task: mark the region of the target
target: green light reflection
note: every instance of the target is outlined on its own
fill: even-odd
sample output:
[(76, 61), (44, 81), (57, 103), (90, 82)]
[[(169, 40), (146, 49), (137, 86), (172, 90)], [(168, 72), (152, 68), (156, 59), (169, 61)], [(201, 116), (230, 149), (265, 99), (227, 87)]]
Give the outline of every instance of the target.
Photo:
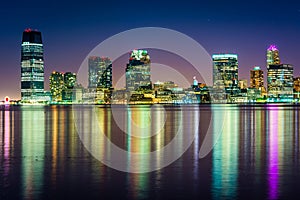
[(23, 196), (27, 199), (38, 199), (42, 192), (44, 182), (43, 178), (44, 174), (44, 167), (45, 145), (45, 125), (44, 127), (45, 118), (44, 107), (36, 107), (32, 108), (30, 107), (22, 107), (22, 184)]
[[(212, 107), (213, 126), (220, 126), (222, 115), (224, 115), (225, 119), (231, 119), (224, 124), (223, 131), (214, 148), (213, 149), (213, 156), (212, 179), (212, 189), (213, 199), (229, 198), (233, 199), (236, 198), (237, 187), (238, 169), (238, 159), (239, 151), (238, 153), (239, 142), (238, 138), (239, 124), (239, 110), (234, 108), (230, 109), (225, 109), (221, 107), (217, 108)], [(218, 139), (217, 138), (218, 133), (214, 133), (214, 140)]]

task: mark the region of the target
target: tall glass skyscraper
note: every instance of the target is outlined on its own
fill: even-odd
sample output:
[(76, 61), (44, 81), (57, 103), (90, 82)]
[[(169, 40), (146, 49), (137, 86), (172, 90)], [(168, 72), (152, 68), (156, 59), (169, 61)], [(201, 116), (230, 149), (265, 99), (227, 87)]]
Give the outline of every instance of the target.
[(133, 50), (131, 53), (130, 57), (129, 62), (126, 67), (126, 87), (127, 91), (144, 90), (151, 89), (152, 85), (150, 75), (150, 58), (147, 51), (145, 50)]
[(215, 54), (212, 56), (213, 62), (213, 84), (214, 88), (219, 89), (225, 89), (227, 94), (228, 93), (235, 93), (237, 92), (238, 84), (238, 56), (235, 54)]
[(278, 48), (274, 45), (271, 45), (267, 50), (267, 66), (268, 74), (267, 78), (268, 90), (268, 97), (271, 98), (275, 98), (284, 100), (287, 99), (292, 99), (293, 97), (293, 89), (294, 85), (293, 78), (293, 66), (289, 64), (282, 64), (280, 63), (279, 52)]
[(90, 56), (88, 62), (89, 71), (88, 74), (89, 78), (88, 85), (89, 88), (98, 88), (96, 87), (105, 88), (112, 88), (112, 63), (110, 59), (106, 57), (104, 57)]
[(75, 73), (70, 72), (66, 72), (64, 75), (64, 88), (62, 92), (62, 100), (67, 101), (71, 101), (75, 99), (73, 99), (74, 93), (73, 95), (74, 91), (73, 90), (76, 85), (77, 80), (76, 76), (77, 77)]
[(288, 64), (281, 64), (277, 65), (268, 65), (268, 96), (271, 98), (279, 98), (284, 99), (293, 97), (293, 89), (294, 85), (293, 78), (293, 66)]
[(76, 74), (71, 72), (69, 72), (63, 73), (54, 71), (50, 76), (49, 81), (50, 81), (50, 85), (51, 98), (53, 102), (57, 102), (66, 100), (71, 101), (73, 97), (73, 90), (76, 85)]
[(58, 72), (54, 71), (50, 76), (49, 81), (50, 90), (52, 101), (56, 101), (54, 102), (61, 101), (62, 99), (62, 91), (64, 88), (64, 77), (63, 73)]
[(64, 82), (65, 88), (69, 89), (73, 89), (75, 87), (77, 78), (75, 77), (77, 77), (75, 73), (70, 72), (66, 72), (64, 75)]
[(274, 45), (270, 45), (270, 46), (267, 50), (267, 65), (279, 65), (280, 63), (279, 52), (278, 48)]
[(21, 100), (25, 102), (27, 101), (30, 102), (43, 101), (45, 96), (44, 95), (44, 66), (43, 49), (43, 45), (42, 41), (41, 32), (35, 30), (27, 29), (23, 32), (21, 52)]

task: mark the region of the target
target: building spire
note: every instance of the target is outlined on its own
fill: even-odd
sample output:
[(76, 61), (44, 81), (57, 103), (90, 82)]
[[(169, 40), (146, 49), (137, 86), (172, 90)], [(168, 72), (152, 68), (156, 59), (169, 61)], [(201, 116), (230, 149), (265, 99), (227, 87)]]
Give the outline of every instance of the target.
[(275, 46), (277, 45), (272, 44), (267, 50), (267, 63), (268, 67), (270, 65), (279, 65), (281, 63), (280, 60), (279, 55), (279, 51), (277, 47)]

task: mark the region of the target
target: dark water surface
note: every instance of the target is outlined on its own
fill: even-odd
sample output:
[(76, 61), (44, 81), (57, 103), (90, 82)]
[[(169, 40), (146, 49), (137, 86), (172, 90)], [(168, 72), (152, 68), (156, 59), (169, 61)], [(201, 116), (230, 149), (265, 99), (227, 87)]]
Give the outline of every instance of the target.
[[(282, 105), (239, 106), (234, 105), (196, 105), (184, 107), (185, 111), (179, 106), (160, 106), (156, 107), (146, 106), (131, 106), (126, 109), (118, 111), (118, 121), (123, 121), (124, 127), (118, 125), (110, 107), (98, 107), (82, 106), (80, 114), (80, 120), (75, 120), (74, 110), (72, 106), (3, 106), (0, 110), (0, 199), (238, 199), (296, 199), (300, 192), (300, 180), (299, 107)], [(184, 141), (192, 136), (196, 139), (180, 158), (166, 167), (149, 173), (126, 173), (108, 167), (98, 160), (97, 156), (107, 159), (111, 156), (111, 150), (101, 137), (97, 137), (92, 133), (94, 129), (102, 131), (108, 139), (120, 148), (129, 152), (145, 153), (160, 150), (172, 141), (180, 128), (182, 123), (184, 134), (172, 149), (173, 153), (184, 151)], [(199, 151), (211, 121), (214, 149), (204, 158), (199, 160)], [(148, 169), (151, 161), (147, 157), (138, 160), (130, 159), (129, 153), (127, 163), (121, 163), (136, 171)], [(94, 112), (98, 118), (98, 127), (91, 124)], [(158, 157), (154, 166), (161, 166), (163, 157)], [(133, 123), (144, 128), (142, 132), (131, 126)], [(150, 137), (145, 137), (153, 134), (153, 130), (159, 134)], [(97, 154), (96, 158), (90, 152), (94, 150)], [(132, 134), (142, 138), (130, 136), (126, 132)], [(219, 135), (218, 126), (223, 131)], [(88, 144), (92, 148), (86, 148)], [(225, 124), (221, 119), (225, 119)]]

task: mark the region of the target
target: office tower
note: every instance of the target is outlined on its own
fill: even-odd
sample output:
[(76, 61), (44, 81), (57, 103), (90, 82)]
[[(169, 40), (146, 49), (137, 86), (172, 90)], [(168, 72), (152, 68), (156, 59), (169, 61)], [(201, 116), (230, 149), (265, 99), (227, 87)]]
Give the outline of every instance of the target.
[(259, 89), (264, 87), (264, 76), (263, 71), (259, 66), (255, 66), (250, 72), (250, 88), (254, 88)]
[(282, 64), (280, 63), (279, 52), (276, 46), (275, 45), (271, 45), (267, 50), (267, 65), (268, 75), (267, 79), (268, 89), (268, 97), (271, 98), (278, 98), (283, 100), (287, 99), (291, 99), (293, 96), (294, 81), (293, 80), (293, 66), (288, 64)]
[[(248, 93), (249, 96), (249, 93), (252, 93), (253, 99), (256, 100), (257, 98), (266, 97), (267, 97), (267, 94), (266, 89), (264, 85), (264, 75), (263, 71), (259, 66), (255, 66), (250, 72), (250, 87)], [(254, 93), (255, 95), (253, 95)], [(253, 97), (255, 96), (255, 98)]]
[(76, 83), (76, 74), (71, 72), (66, 72), (64, 75), (64, 84), (65, 88), (69, 89), (73, 89)]
[(270, 46), (267, 50), (267, 65), (278, 65), (280, 64), (279, 51), (275, 45), (270, 45)]
[(152, 88), (152, 85), (150, 77), (150, 58), (147, 51), (145, 50), (133, 50), (131, 53), (130, 57), (129, 62), (126, 67), (126, 90), (129, 91), (143, 90), (147, 90)]
[(238, 81), (238, 87), (241, 89), (247, 89), (248, 87), (248, 80), (244, 79), (242, 79)]
[(35, 30), (27, 29), (23, 32), (21, 51), (21, 100), (25, 102), (27, 101), (30, 102), (42, 101), (44, 98), (44, 66), (43, 49), (43, 45), (42, 41), (41, 32)]
[(73, 100), (73, 90), (76, 84), (76, 75), (75, 73), (67, 72), (66, 73), (56, 72), (54, 71), (50, 76), (50, 88), (51, 98), (53, 102), (65, 101), (69, 101)]
[(300, 97), (300, 77), (296, 77), (295, 79), (294, 77), (294, 98), (299, 99)]
[(294, 91), (298, 93), (300, 92), (300, 77), (296, 77), (295, 79), (294, 77)]
[(293, 95), (293, 89), (294, 85), (293, 80), (293, 66), (288, 64), (278, 64), (274, 65), (268, 65), (268, 96), (271, 98), (280, 98), (284, 99), (287, 98), (291, 98)]
[(51, 82), (49, 82), (51, 97), (52, 101), (57, 102), (62, 100), (62, 92), (64, 88), (64, 77), (63, 73), (58, 72), (54, 71), (50, 76), (49, 81)]
[(67, 72), (65, 73), (64, 74), (64, 87), (62, 91), (62, 100), (65, 101), (72, 101), (73, 99), (73, 90), (76, 84), (76, 75), (75, 73)]
[(105, 64), (105, 68), (103, 68), (103, 71), (99, 72), (98, 73), (99, 78), (99, 82), (97, 86), (97, 87), (104, 88), (112, 88), (112, 63), (110, 59), (108, 58), (102, 58), (102, 59)]
[(238, 89), (238, 56), (235, 54), (215, 54), (212, 56), (213, 62), (213, 84), (214, 88), (219, 89), (225, 89), (226, 93), (230, 94), (234, 94), (237, 93)]
[(88, 85), (89, 88), (98, 88), (96, 87), (105, 88), (112, 88), (112, 63), (110, 59), (106, 57), (101, 57), (91, 56), (93, 57), (89, 57), (88, 64), (89, 70), (88, 74), (89, 78)]

